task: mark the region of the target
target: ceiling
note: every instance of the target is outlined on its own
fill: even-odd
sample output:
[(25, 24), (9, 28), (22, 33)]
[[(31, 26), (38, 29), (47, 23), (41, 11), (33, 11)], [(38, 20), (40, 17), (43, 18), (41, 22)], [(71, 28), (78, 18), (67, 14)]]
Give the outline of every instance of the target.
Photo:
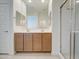
[(32, 2), (31, 3), (27, 2), (30, 0), (23, 0), (27, 6), (28, 13), (29, 12), (40, 12), (46, 10), (48, 11), (48, 7), (49, 3), (50, 0), (45, 0), (44, 4), (43, 2), (42, 4), (41, 0), (32, 0)]

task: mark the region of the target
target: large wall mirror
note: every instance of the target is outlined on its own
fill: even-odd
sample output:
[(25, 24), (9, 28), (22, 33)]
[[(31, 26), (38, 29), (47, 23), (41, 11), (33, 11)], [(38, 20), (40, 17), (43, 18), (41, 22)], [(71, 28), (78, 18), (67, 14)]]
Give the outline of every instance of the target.
[(29, 29), (42, 29), (49, 28), (51, 24), (50, 16), (48, 15), (49, 11), (48, 8), (49, 10), (49, 1), (51, 0), (43, 0), (45, 1), (39, 0), (22, 0), (24, 1), (26, 5), (26, 10), (27, 8), (26, 12), (27, 10), (26, 16), (27, 14), (26, 23), (26, 27)]

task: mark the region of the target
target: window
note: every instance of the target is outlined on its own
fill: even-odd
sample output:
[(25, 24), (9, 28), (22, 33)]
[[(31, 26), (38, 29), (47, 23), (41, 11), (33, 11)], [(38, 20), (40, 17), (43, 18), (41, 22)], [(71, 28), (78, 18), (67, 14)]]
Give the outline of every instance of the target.
[(38, 17), (36, 16), (28, 16), (27, 19), (27, 25), (28, 29), (34, 29), (38, 28)]

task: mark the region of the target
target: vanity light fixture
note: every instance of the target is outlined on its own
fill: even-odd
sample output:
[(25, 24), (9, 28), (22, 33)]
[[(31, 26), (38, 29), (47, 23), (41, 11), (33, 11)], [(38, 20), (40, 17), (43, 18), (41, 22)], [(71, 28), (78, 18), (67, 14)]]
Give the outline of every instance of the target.
[(79, 0), (77, 0), (76, 3), (79, 3)]
[(33, 1), (31, 0), (27, 1), (30, 3)]
[(41, 0), (42, 3), (46, 2), (44, 1), (46, 0)]

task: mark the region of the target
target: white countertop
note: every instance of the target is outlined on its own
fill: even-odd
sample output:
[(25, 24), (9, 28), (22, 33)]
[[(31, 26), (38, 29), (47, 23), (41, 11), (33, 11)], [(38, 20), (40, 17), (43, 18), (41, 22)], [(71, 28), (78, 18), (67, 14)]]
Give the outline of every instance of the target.
[(53, 33), (51, 32), (13, 32), (16, 33)]

